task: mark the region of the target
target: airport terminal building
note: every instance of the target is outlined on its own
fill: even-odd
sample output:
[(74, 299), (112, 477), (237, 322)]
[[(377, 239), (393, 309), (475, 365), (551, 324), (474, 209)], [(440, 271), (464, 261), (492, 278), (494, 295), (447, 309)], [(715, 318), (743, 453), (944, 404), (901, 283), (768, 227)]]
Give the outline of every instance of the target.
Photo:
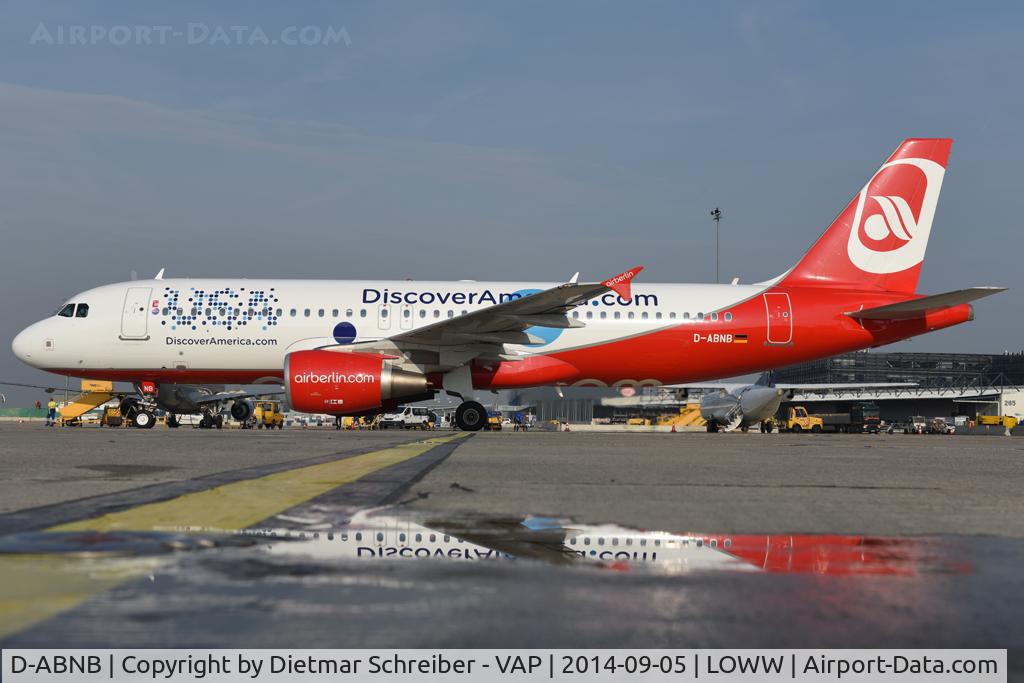
[(783, 368), (775, 372), (775, 381), (787, 383), (822, 383), (913, 382), (920, 387), (941, 388), (990, 386), (1024, 386), (1024, 352), (996, 354), (871, 352), (855, 352)]
[(844, 410), (857, 401), (872, 401), (878, 403), (883, 421), (902, 421), (913, 415), (943, 416), (1011, 415), (1024, 420), (1024, 352), (991, 354), (877, 352), (861, 351), (783, 368), (774, 373), (775, 382), (793, 384), (904, 383), (914, 384), (905, 388), (816, 391), (796, 392), (794, 400), (813, 404), (816, 411)]

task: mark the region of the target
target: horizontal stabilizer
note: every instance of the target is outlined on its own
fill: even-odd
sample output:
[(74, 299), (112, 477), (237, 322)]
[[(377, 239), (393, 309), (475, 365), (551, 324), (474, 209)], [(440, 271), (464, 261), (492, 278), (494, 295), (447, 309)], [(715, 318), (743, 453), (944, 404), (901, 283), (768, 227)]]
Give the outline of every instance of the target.
[(994, 287), (977, 287), (928, 296), (888, 305), (845, 313), (852, 318), (862, 320), (895, 320), (917, 318), (931, 312), (964, 304), (1004, 291), (1006, 288)]

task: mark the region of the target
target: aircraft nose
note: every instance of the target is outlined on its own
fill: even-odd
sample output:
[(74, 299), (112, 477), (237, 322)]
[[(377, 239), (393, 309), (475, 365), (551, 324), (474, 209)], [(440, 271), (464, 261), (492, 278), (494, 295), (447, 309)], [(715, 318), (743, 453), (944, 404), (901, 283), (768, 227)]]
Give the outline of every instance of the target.
[(758, 419), (764, 419), (772, 414), (778, 409), (778, 405), (781, 400), (781, 392), (771, 388), (763, 388), (758, 387), (756, 390), (746, 392), (741, 399), (741, 408), (744, 414), (750, 416), (757, 416)]
[(29, 355), (29, 346), (26, 331), (22, 331), (13, 339), (11, 347), (14, 354), (20, 361), (27, 362)]
[(38, 361), (38, 356), (42, 349), (42, 341), (39, 334), (37, 334), (37, 325), (32, 325), (19, 333), (13, 340), (11, 345), (12, 351), (18, 359), (27, 364), (35, 366)]

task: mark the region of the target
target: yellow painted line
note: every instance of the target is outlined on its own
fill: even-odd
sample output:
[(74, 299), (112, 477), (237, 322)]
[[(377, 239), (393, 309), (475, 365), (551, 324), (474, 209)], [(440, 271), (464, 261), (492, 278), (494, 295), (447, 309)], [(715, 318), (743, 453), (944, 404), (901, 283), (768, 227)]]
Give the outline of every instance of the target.
[(55, 555), (0, 555), (0, 638), (4, 638), (67, 610), (124, 582), (150, 574), (167, 561), (167, 557), (153, 558), (89, 558)]
[(232, 483), (165, 501), (143, 505), (93, 518), (52, 527), (49, 531), (148, 531), (173, 527), (197, 527), (231, 529), (245, 528), (343, 485), (352, 482), (381, 469), (409, 460), (441, 444), (463, 437), (466, 433), (457, 433), (402, 445), (340, 460), (281, 472), (249, 480)]
[[(250, 526), (281, 512), (379, 470), (413, 458), (439, 445), (468, 436), (464, 433), (455, 433), (406, 444), (322, 464), (304, 467), (225, 485), (161, 502), (143, 505), (98, 517), (56, 526), (46, 530), (57, 532), (86, 531), (144, 531), (172, 527), (192, 527), (238, 529)], [(0, 638), (6, 637), (91, 599), (126, 581), (150, 574), (169, 560), (167, 556), (138, 558), (92, 557), (53, 554), (49, 555), (0, 555)]]

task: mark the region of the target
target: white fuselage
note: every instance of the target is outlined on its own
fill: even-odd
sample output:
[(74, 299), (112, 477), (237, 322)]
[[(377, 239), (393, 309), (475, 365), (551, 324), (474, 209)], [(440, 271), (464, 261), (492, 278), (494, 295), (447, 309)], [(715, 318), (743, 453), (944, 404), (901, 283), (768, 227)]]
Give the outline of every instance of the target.
[[(54, 315), (27, 328), (12, 343), (16, 356), (36, 367), (66, 374), (130, 380), (138, 370), (177, 370), (184, 381), (279, 381), (285, 356), (290, 352), (332, 345), (379, 340), (554, 286), (550, 283), (197, 279), (165, 279), (111, 284), (79, 293), (66, 303), (89, 306), (86, 317)], [(630, 302), (608, 292), (569, 314), (585, 326), (566, 329), (530, 328), (543, 342), (511, 349), (521, 354), (546, 353), (601, 344), (691, 322), (765, 291), (764, 285), (635, 285)]]

